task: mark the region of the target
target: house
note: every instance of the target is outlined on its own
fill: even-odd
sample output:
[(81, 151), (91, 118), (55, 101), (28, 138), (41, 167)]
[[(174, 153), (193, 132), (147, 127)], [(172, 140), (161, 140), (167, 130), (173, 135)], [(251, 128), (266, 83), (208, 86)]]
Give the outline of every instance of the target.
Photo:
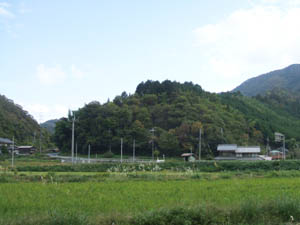
[(8, 146), (14, 144), (12, 143), (14, 142), (9, 139), (5, 138), (0, 138), (0, 155), (2, 153), (1, 148), (2, 150), (3, 146), (7, 147)]
[(11, 139), (4, 138), (0, 138), (0, 142), (1, 146), (3, 144), (9, 145), (13, 144), (13, 141), (9, 140)]
[(31, 146), (21, 146), (17, 147), (19, 154), (31, 154), (35, 152), (36, 151), (35, 147)]
[(259, 146), (238, 146), (235, 144), (220, 144), (219, 146), (218, 144), (217, 151), (219, 152), (219, 156), (214, 159), (221, 160), (263, 160), (263, 158), (259, 157), (259, 155), (260, 151), (261, 151)]
[(180, 156), (184, 158), (184, 161), (189, 162), (194, 162), (196, 159), (196, 155), (193, 153), (184, 153)]
[(232, 160), (236, 159), (236, 155), (237, 145), (235, 144), (220, 144), (219, 146), (218, 144), (217, 150), (219, 153), (219, 159), (234, 159)]
[(256, 158), (254, 159), (258, 158), (258, 156), (260, 152), (261, 151), (259, 146), (251, 146), (249, 147), (237, 147), (236, 153), (236, 157), (241, 159), (246, 158)]

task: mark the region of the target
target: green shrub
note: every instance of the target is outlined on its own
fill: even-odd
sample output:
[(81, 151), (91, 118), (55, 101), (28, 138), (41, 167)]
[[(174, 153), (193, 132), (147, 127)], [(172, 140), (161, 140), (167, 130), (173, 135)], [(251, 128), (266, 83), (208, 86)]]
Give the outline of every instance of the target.
[(104, 158), (113, 158), (114, 157), (114, 153), (109, 151), (107, 152), (106, 152), (101, 156)]

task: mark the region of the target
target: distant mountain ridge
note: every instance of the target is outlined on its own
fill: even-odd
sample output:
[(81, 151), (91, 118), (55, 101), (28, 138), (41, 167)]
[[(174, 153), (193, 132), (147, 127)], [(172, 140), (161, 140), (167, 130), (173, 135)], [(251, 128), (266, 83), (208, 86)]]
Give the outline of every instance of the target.
[(300, 93), (300, 64), (294, 64), (282, 69), (273, 71), (247, 80), (233, 90), (233, 92), (240, 92), (244, 95), (249, 96), (263, 95), (270, 91), (274, 89), (282, 89), (287, 90), (290, 92)]
[(60, 121), (57, 119), (51, 119), (53, 120), (49, 120), (41, 124), (41, 128), (42, 127), (48, 130), (50, 134), (54, 134), (56, 123), (56, 122)]

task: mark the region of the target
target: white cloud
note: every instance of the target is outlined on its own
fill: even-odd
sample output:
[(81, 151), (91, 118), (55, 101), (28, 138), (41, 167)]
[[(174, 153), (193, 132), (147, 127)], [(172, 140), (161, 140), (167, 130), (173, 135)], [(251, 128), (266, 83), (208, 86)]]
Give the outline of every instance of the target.
[(10, 4), (9, 4), (5, 2), (0, 2), (0, 16), (2, 16), (8, 18), (13, 18), (14, 16), (14, 14), (7, 9), (10, 7)]
[(79, 78), (80, 79), (84, 77), (84, 76), (83, 72), (79, 69), (73, 64), (71, 66), (71, 73), (74, 78)]
[(60, 105), (58, 104), (54, 105), (34, 104), (22, 104), (23, 108), (27, 111), (40, 123), (40, 122), (44, 122), (51, 119), (58, 119), (62, 117), (67, 117), (68, 113), (68, 107), (67, 107), (64, 105)]
[(66, 75), (62, 70), (60, 66), (51, 67), (47, 67), (43, 64), (41, 64), (36, 67), (36, 75), (40, 82), (45, 85), (53, 85), (61, 83), (66, 80)]
[(7, 8), (11, 6), (9, 3), (5, 2), (0, 2), (0, 7), (2, 7)]
[[(243, 9), (235, 11), (222, 21), (215, 24), (210, 24), (195, 29), (194, 32), (196, 36), (196, 45), (201, 48), (201, 52), (206, 52), (207, 63), (204, 70), (208, 73), (212, 74), (220, 78), (220, 82), (227, 79), (232, 79), (232, 86), (227, 88), (227, 90), (233, 88), (250, 76), (258, 75), (265, 72), (286, 66), (290, 64), (300, 62), (300, 8), (287, 6), (283, 7), (276, 6), (284, 1), (278, 0), (263, 0), (263, 3), (253, 5), (250, 9)], [(289, 5), (298, 1), (288, 1)]]

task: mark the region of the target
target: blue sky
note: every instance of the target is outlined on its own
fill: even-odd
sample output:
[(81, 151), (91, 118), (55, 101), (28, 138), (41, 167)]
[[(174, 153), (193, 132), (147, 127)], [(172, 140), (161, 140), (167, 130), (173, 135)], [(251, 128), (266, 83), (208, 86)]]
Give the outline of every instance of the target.
[(112, 99), (122, 92), (133, 93), (138, 84), (149, 79), (162, 81), (168, 79), (182, 82), (191, 81), (200, 85), (207, 91), (218, 92), (231, 90), (245, 80), (254, 76), (300, 62), (300, 1), (296, 0), (212, 0), (208, 1), (178, 0), (136, 0), (88, 1), (64, 0), (39, 1), (35, 0), (18, 1), (0, 0), (0, 94), (5, 95), (16, 103), (21, 105), (40, 122), (65, 116), (69, 108), (75, 109), (94, 100), (106, 102), (108, 98)]

